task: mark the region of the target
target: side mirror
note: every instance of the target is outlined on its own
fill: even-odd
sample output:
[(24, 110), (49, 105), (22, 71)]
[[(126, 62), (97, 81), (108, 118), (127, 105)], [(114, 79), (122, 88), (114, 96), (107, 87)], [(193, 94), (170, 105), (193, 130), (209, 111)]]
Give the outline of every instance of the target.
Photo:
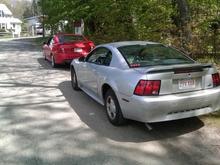
[(85, 62), (85, 57), (83, 56), (82, 55), (79, 59), (80, 62)]

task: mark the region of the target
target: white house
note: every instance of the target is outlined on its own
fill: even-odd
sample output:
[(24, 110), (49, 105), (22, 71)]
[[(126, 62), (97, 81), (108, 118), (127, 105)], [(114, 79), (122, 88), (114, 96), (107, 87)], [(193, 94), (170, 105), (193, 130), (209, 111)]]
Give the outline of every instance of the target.
[(7, 32), (11, 32), (14, 38), (15, 36), (20, 37), (21, 29), (21, 27), (22, 21), (17, 18), (14, 18), (11, 11), (9, 10), (5, 4), (0, 4), (0, 29), (2, 29), (6, 31)]

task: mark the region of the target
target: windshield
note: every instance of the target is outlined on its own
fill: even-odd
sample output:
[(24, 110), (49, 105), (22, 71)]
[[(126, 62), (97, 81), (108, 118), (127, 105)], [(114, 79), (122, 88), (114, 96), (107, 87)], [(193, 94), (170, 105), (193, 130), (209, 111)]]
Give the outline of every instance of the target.
[(84, 39), (82, 36), (78, 35), (60, 35), (59, 38), (60, 43), (65, 43), (79, 41), (83, 41)]
[(195, 62), (184, 54), (170, 47), (165, 46), (161, 44), (149, 44), (147, 45), (132, 45), (119, 47), (118, 49), (120, 52), (124, 57), (128, 63), (130, 67), (144, 67), (156, 65), (165, 65), (182, 64), (186, 64), (193, 63)]

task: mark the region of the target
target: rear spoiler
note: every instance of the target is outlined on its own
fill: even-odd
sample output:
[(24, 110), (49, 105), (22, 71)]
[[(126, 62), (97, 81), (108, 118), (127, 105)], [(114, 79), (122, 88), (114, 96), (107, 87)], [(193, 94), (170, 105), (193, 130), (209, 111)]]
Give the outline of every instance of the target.
[(182, 73), (201, 72), (206, 68), (211, 68), (214, 66), (211, 64), (197, 64), (195, 65), (186, 66), (182, 65), (184, 66), (168, 67), (170, 66), (162, 67), (157, 67), (148, 69), (145, 73), (158, 73), (173, 72), (176, 74)]

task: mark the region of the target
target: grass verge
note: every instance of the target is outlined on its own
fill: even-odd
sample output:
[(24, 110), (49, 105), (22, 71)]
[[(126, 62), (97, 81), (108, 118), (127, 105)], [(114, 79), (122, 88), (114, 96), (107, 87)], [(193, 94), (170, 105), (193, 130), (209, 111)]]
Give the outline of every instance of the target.
[(36, 38), (33, 38), (32, 42), (39, 46), (42, 46), (43, 44), (43, 42), (48, 42), (46, 41), (50, 38), (48, 37), (44, 37), (46, 38), (40, 37)]

